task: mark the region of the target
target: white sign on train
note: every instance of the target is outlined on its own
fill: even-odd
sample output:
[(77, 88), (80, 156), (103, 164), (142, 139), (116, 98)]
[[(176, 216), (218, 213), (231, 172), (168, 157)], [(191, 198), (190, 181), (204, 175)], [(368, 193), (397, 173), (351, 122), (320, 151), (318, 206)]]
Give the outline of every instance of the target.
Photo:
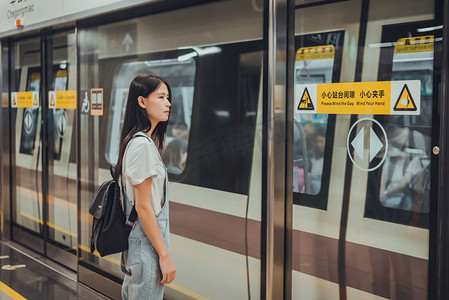
[(354, 82), (346, 83), (314, 84), (299, 84), (295, 86), (295, 103), (296, 113), (307, 114), (362, 114), (385, 115), (420, 115), (421, 82), (418, 80), (405, 80), (403, 81)]
[(17, 33), (16, 20), (20, 19), (24, 27), (19, 29), (21, 33), (30, 30), (34, 30), (40, 27), (39, 24), (42, 24), (42, 27), (71, 21), (96, 15), (100, 12), (113, 11), (140, 4), (152, 2), (147, 0), (134, 0), (130, 1), (114, 0), (79, 0), (75, 1), (71, 0), (6, 0), (0, 2), (0, 37), (11, 35)]

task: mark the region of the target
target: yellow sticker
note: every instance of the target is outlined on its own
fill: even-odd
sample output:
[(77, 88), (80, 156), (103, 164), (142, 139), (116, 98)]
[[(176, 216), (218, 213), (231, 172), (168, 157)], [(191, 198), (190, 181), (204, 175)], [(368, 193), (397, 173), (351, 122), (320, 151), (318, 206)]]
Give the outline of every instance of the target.
[(296, 61), (318, 60), (319, 59), (333, 59), (335, 55), (335, 49), (333, 45), (323, 45), (325, 46), (306, 47), (300, 48), (296, 53)]
[(49, 108), (64, 109), (76, 109), (77, 107), (76, 96), (77, 98), (76, 91), (77, 90), (70, 90), (66, 91), (49, 91)]
[(31, 74), (31, 79), (30, 77), (31, 82), (34, 82), (40, 80), (40, 74), (39, 72), (35, 72)]
[(56, 78), (67, 78), (67, 70), (58, 70), (56, 74)]
[(11, 95), (11, 107), (16, 108), (35, 108), (39, 107), (39, 93), (37, 92), (12, 92)]
[(411, 37), (403, 38), (399, 39), (396, 43), (394, 49), (394, 54), (409, 53), (419, 52), (434, 51), (434, 35), (429, 35), (427, 36)]
[(317, 93), (318, 97), (317, 107), (317, 111), (321, 113), (336, 114), (389, 114), (390, 110), (389, 99), (386, 103), (387, 98), (390, 94), (390, 86), (389, 82), (371, 82), (369, 83), (361, 83), (357, 84), (351, 83), (341, 83), (337, 86), (334, 84), (322, 84), (318, 85)]
[(297, 113), (308, 114), (363, 114), (386, 115), (394, 114), (399, 115), (418, 115), (420, 112), (420, 94), (421, 88), (419, 80), (406, 80), (400, 81), (362, 82), (319, 84), (298, 84), (295, 88), (295, 105)]

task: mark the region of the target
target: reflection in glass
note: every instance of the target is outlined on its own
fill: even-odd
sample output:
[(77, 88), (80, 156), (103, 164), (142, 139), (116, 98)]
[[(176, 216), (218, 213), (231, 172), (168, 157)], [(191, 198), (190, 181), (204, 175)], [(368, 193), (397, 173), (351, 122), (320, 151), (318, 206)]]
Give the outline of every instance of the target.
[(293, 191), (314, 195), (318, 194), (321, 188), (323, 168), (324, 154), (326, 135), (327, 115), (305, 115), (295, 119), (294, 134), (294, 151), (293, 176), (294, 180), (293, 187)]
[(389, 149), (386, 160), (383, 166), (381, 178), (379, 200), (382, 206), (401, 210), (424, 213), (429, 213), (430, 199), (430, 131), (432, 113), (431, 110), (433, 74), (433, 35), (425, 38), (403, 38), (398, 40), (394, 49), (392, 69), (392, 80), (414, 80), (419, 79), (421, 83), (421, 115), (390, 116), (385, 122), (389, 144)]
[(171, 91), (172, 105), (167, 130), (166, 147), (162, 156), (167, 166), (169, 172), (175, 174), (181, 174), (184, 169), (187, 153), (187, 147), (190, 127), (193, 102), (193, 85), (195, 74), (195, 62), (192, 58), (180, 60), (178, 59), (169, 59), (124, 63), (117, 69), (114, 75), (109, 114), (108, 135), (105, 157), (108, 162), (113, 164), (117, 161), (118, 155), (118, 143), (122, 126), (123, 126), (124, 115), (128, 93), (129, 83), (133, 78), (139, 74), (145, 73), (158, 74), (167, 80), (171, 85)]
[[(306, 111), (302, 111), (298, 108), (295, 115), (294, 138), (293, 187), (293, 191), (313, 195), (317, 195), (321, 189), (323, 170), (324, 155), (328, 114), (311, 114)], [(328, 83), (332, 81), (332, 77), (334, 64), (334, 55), (335, 51), (333, 45), (324, 45), (326, 46), (305, 47), (298, 49), (296, 57), (295, 68), (295, 85), (302, 84), (311, 84)], [(295, 94), (295, 99), (303, 97), (303, 95)]]

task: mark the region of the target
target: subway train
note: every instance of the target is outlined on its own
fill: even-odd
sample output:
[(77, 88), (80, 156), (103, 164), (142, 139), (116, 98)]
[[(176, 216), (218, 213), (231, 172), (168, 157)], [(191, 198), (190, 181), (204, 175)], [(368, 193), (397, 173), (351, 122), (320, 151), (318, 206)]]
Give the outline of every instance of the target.
[[(263, 204), (266, 173), (264, 166), (264, 75), (264, 1), (216, 1), (134, 17), (118, 12), (109, 20), (80, 20), (75, 29), (62, 29), (46, 37), (47, 48), (42, 49), (39, 36), (15, 39), (7, 41), (11, 69), (8, 76), (11, 102), (14, 92), (34, 91), (40, 94), (38, 107), (10, 107), (11, 193), (11, 238), (49, 256), (78, 272), (81, 282), (113, 298), (120, 298), (119, 287), (122, 278), (119, 254), (103, 257), (90, 251), (90, 234), (92, 222), (88, 210), (98, 185), (110, 178), (109, 167), (117, 162), (120, 135), (130, 82), (137, 74), (150, 73), (164, 77), (171, 85), (172, 105), (162, 157), (169, 171), (170, 224), (170, 253), (177, 270), (176, 280), (166, 288), (165, 299), (257, 299), (265, 297), (264, 261), (265, 221)], [(434, 299), (432, 281), (435, 277), (431, 215), (435, 209), (435, 167), (432, 149), (439, 126), (435, 118), (437, 104), (435, 58), (441, 56), (443, 29), (436, 16), (434, 1), (296, 1), (294, 15), (294, 56), (286, 61), (293, 88), (290, 136), (284, 137), (292, 155), (285, 163), (288, 174), (285, 185), (293, 203), (285, 211), (291, 214), (291, 243), (284, 243), (285, 251), (290, 253), (283, 268), (289, 272), (291, 299)], [(419, 114), (383, 115), (318, 114), (308, 112), (298, 86), (350, 82), (398, 81), (419, 79)], [(52, 106), (52, 92), (77, 91), (77, 109)], [(359, 154), (353, 141), (362, 130), (368, 136), (377, 136), (381, 148), (373, 152), (367, 137)], [(45, 73), (42, 64), (43, 51), (46, 59)]]

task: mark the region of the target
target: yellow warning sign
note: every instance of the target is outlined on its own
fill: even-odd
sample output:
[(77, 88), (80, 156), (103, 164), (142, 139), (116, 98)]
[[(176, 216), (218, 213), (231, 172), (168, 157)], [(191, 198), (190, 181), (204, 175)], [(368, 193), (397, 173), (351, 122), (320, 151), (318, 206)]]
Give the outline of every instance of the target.
[(417, 109), (416, 105), (410, 92), (406, 83), (404, 86), (399, 96), (396, 101), (396, 103), (393, 109), (396, 111), (416, 111)]
[(328, 84), (322, 84), (318, 85), (317, 92), (318, 101), (317, 102), (317, 110), (331, 114), (389, 114), (390, 110), (389, 99), (387, 99), (390, 94), (390, 82), (371, 82), (367, 83), (350, 83)]
[(420, 112), (420, 98), (421, 84), (419, 80), (407, 80), (403, 81), (358, 82), (342, 83), (320, 84), (298, 84), (295, 88), (295, 102), (296, 112), (307, 114), (313, 113), (322, 114), (363, 114), (386, 115), (394, 114), (401, 115), (418, 115)]
[(38, 107), (39, 105), (39, 96), (37, 92), (12, 92), (11, 95), (11, 107), (24, 108)]
[(402, 38), (397, 41), (394, 48), (394, 54), (408, 53), (419, 52), (434, 51), (434, 35), (427, 35), (429, 36), (424, 36), (412, 37)]
[(50, 101), (50, 105), (48, 105), (52, 108), (61, 109), (75, 109), (77, 108), (76, 95), (76, 90), (70, 90), (66, 91), (50, 91), (49, 93)]
[(56, 74), (56, 78), (67, 78), (67, 70), (58, 70)]
[(40, 72), (36, 72), (32, 73), (30, 78), (31, 82), (40, 81)]
[(297, 109), (300, 110), (314, 110), (314, 106), (312, 102), (308, 91), (306, 86), (306, 88), (304, 90), (303, 94), (300, 101)]
[(296, 53), (296, 61), (318, 60), (319, 59), (333, 59), (335, 55), (335, 49), (333, 45), (322, 45), (324, 46), (306, 47), (300, 48)]

